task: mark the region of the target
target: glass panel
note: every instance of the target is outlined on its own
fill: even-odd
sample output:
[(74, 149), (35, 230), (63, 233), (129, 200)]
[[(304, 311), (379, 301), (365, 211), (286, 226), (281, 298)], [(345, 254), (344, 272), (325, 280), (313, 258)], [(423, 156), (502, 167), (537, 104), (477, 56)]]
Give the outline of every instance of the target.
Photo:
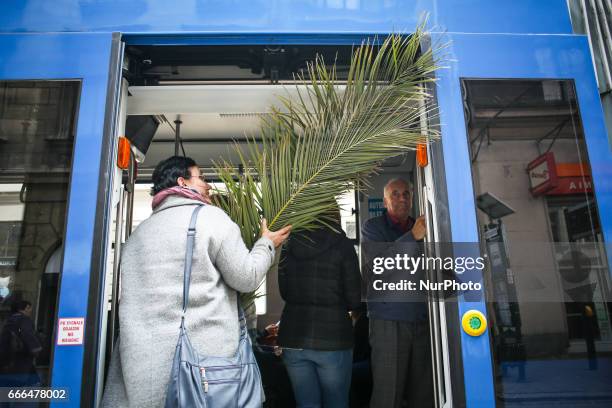
[(74, 135), (76, 112), (80, 83), (76, 81), (0, 81), (0, 327), (0, 386), (32, 385), (36, 383), (49, 385), (53, 336), (56, 323), (56, 308), (60, 275), (68, 190)]
[(349, 239), (357, 239), (357, 224), (356, 209), (355, 192), (353, 188), (351, 190), (336, 198), (340, 209), (341, 221), (341, 226)]
[(482, 250), (489, 257), (485, 274), (498, 405), (506, 407), (525, 406), (551, 407), (559, 405), (598, 407), (609, 406), (612, 400), (612, 340), (610, 320), (610, 274), (593, 191), (584, 136), (572, 81), (552, 80), (464, 80), (462, 84)]

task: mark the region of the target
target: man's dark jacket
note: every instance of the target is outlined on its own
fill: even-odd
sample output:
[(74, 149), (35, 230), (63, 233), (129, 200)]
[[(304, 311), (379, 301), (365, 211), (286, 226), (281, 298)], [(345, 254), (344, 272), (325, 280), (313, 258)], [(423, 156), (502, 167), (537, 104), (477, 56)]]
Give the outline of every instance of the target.
[(282, 315), (279, 330), (279, 344), (284, 347), (320, 350), (341, 350), (351, 348), (353, 344), (352, 323), (347, 311), (360, 309), (361, 300), (361, 279), (356, 252), (352, 243), (343, 232), (337, 233), (327, 228), (322, 228), (317, 230), (293, 235), (283, 251), (279, 271), (279, 282), (280, 294), (286, 303)]
[[(362, 247), (366, 252), (375, 245), (377, 249), (381, 246), (375, 244), (368, 246), (368, 243), (391, 243), (386, 251), (382, 256), (394, 257), (399, 252), (408, 247), (412, 249), (417, 249), (417, 245), (409, 245), (416, 243), (411, 232), (415, 220), (409, 216), (407, 228), (409, 232), (404, 232), (397, 224), (393, 223), (385, 210), (383, 215), (372, 218), (366, 221), (363, 226), (361, 232), (363, 246)], [(425, 321), (427, 318), (427, 312), (426, 299), (421, 295), (421, 301), (416, 303), (417, 298), (414, 294), (410, 296), (405, 296), (412, 301), (406, 302), (390, 302), (374, 301), (368, 302), (368, 317), (371, 319), (414, 322), (412, 321)], [(392, 243), (397, 243), (397, 249), (394, 248)], [(413, 256), (418, 256), (418, 253), (414, 253)]]
[[(35, 373), (34, 358), (42, 349), (40, 341), (36, 335), (32, 321), (29, 317), (21, 313), (14, 313), (8, 318), (3, 327), (0, 336), (0, 346), (3, 355), (1, 359), (2, 363), (1, 371), (12, 374), (28, 374)], [(16, 343), (19, 343), (19, 350), (12, 350), (11, 343), (11, 336), (15, 336)]]

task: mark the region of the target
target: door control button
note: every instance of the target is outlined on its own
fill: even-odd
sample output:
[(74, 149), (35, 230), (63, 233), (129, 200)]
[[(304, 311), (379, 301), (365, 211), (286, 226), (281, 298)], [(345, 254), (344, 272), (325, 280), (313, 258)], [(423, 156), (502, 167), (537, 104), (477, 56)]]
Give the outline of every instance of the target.
[(486, 331), (487, 325), (486, 316), (485, 318), (484, 314), (477, 310), (470, 310), (465, 312), (462, 318), (462, 325), (463, 329), (468, 335), (473, 336), (480, 336)]

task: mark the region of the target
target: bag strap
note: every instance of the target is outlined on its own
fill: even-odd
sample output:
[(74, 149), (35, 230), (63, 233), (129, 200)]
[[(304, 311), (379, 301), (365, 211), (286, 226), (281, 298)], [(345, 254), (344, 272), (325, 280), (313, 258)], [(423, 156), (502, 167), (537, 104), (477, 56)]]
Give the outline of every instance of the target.
[[(197, 205), (193, 211), (187, 233), (187, 240), (184, 264), (184, 274), (183, 297), (181, 323), (181, 327), (184, 327), (184, 320), (189, 300), (189, 294), (191, 273), (194, 247), (195, 243), (196, 227), (198, 214), (200, 210), (204, 205), (202, 204)], [(246, 325), (246, 319), (240, 303), (240, 297), (237, 293), (237, 302), (238, 316), (241, 323)]]
[(203, 205), (197, 205), (192, 213), (189, 226), (187, 233), (187, 240), (184, 265), (184, 276), (182, 314), (182, 318), (181, 325), (183, 325), (186, 311), (188, 306), (190, 282), (194, 247), (196, 230), (197, 216)]

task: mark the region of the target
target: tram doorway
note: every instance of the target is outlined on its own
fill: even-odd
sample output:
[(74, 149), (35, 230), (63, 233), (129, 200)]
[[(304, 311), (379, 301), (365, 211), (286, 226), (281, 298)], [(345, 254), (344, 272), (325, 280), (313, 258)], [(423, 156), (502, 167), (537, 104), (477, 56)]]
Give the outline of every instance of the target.
[[(246, 146), (246, 135), (257, 139), (261, 118), (273, 106), (279, 107), (279, 97), (296, 98), (295, 82), (285, 79), (238, 78), (245, 72), (206, 67), (192, 67), (185, 69), (178, 66), (173, 75), (156, 66), (147, 72), (158, 74), (157, 78), (126, 72), (123, 85), (119, 119), (119, 136), (132, 132), (145, 140), (143, 149), (135, 155), (127, 171), (115, 177), (113, 229), (109, 233), (113, 246), (109, 249), (106, 285), (103, 301), (108, 309), (101, 332), (102, 344), (98, 361), (98, 400), (102, 394), (103, 384), (114, 343), (119, 334), (118, 309), (120, 305), (120, 252), (116, 250), (139, 224), (151, 214), (151, 177), (153, 169), (158, 162), (172, 155), (184, 155), (194, 159), (210, 184), (218, 183), (214, 169), (214, 162), (222, 157), (231, 163), (240, 163), (234, 146)], [(382, 213), (383, 190), (386, 183), (393, 178), (405, 178), (413, 187), (413, 218), (425, 214), (428, 224), (427, 242), (444, 236), (438, 225), (439, 218), (435, 188), (444, 170), (431, 164), (442, 164), (440, 146), (436, 145), (424, 150), (426, 158), (419, 167), (415, 152), (394, 158), (382, 164), (380, 174), (373, 177), (369, 189), (357, 188), (338, 198), (341, 211), (341, 226), (359, 252), (361, 245), (360, 227), (365, 221)], [(450, 362), (445, 325), (447, 308), (441, 299), (432, 299), (428, 304), (430, 348), (431, 374), (434, 387), (432, 401), (437, 406), (447, 406), (450, 400)], [(369, 336), (367, 314), (363, 313), (361, 319), (355, 321), (355, 345), (351, 407), (368, 407), (372, 385)], [(259, 360), (267, 396), (266, 407), (288, 407), (294, 404), (290, 383), (281, 360), (263, 346)], [(280, 320), (284, 304), (278, 289), (277, 275), (269, 274), (261, 285), (256, 303), (256, 329), (260, 331)], [(192, 75), (199, 69), (225, 78), (194, 80)], [(272, 68), (269, 75), (277, 75)], [(343, 67), (341, 57), (338, 66)], [(345, 49), (337, 52), (342, 56)]]

